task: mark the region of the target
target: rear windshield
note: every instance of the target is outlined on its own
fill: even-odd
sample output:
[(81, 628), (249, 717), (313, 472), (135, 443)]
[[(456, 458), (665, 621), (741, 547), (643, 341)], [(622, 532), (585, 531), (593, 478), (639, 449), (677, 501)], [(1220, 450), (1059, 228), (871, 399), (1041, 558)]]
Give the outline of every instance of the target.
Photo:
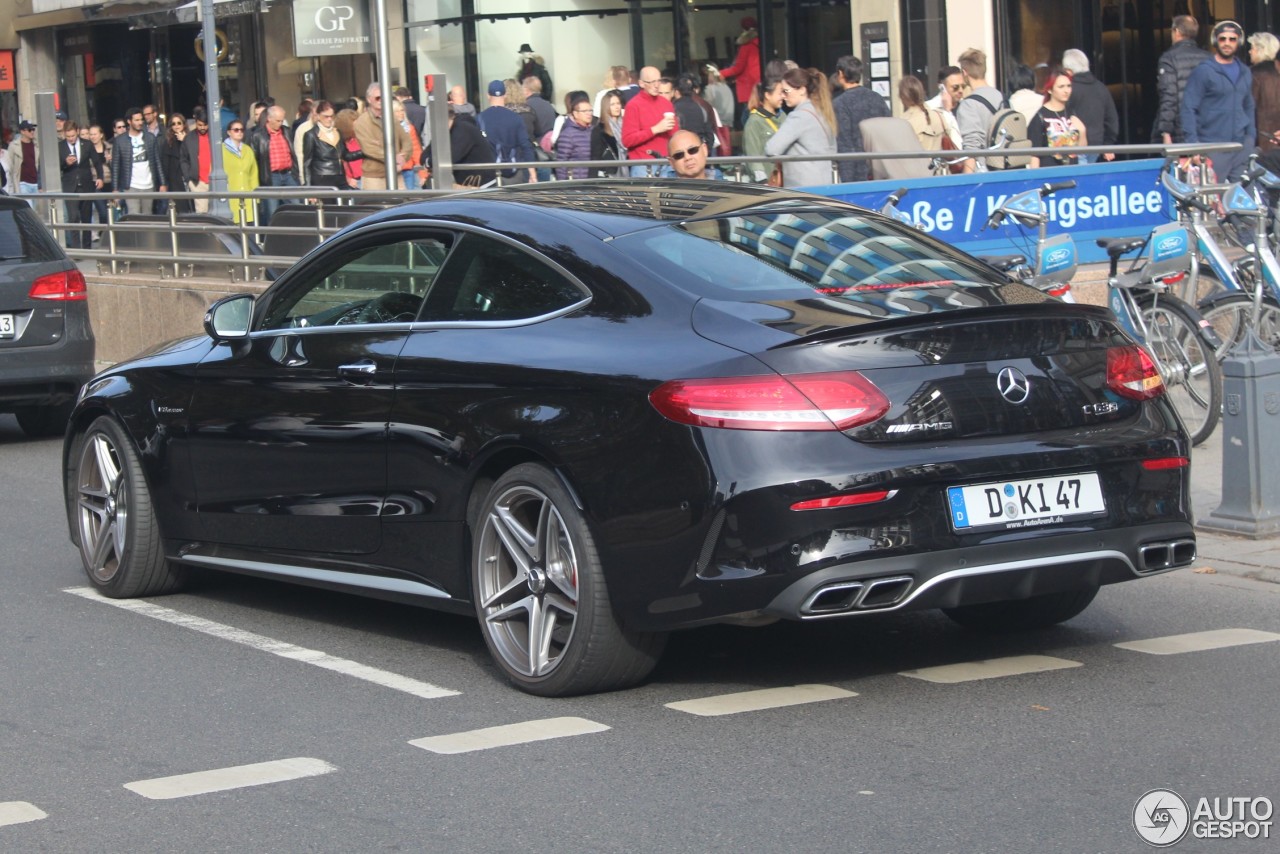
[[(849, 313), (883, 315), (887, 303), (911, 302), (910, 314), (929, 304), (931, 310), (1017, 301), (1037, 301), (1018, 286), (999, 281), (988, 269), (964, 255), (910, 227), (882, 218), (841, 209), (798, 212), (766, 212), (683, 223), (643, 231), (617, 239), (614, 244), (632, 259), (681, 288), (705, 298), (730, 301), (821, 300), (828, 306), (842, 305)], [(1007, 287), (1020, 291), (1012, 300), (999, 293)]]
[(62, 259), (66, 257), (48, 231), (29, 207), (21, 206), (0, 208), (0, 262), (14, 262), (37, 263)]

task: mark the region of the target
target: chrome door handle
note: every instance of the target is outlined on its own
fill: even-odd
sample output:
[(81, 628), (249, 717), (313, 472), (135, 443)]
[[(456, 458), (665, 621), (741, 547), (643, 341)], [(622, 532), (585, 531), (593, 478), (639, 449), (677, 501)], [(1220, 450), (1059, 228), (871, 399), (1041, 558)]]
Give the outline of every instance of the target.
[(361, 384), (368, 384), (372, 382), (377, 372), (377, 365), (371, 360), (362, 360), (355, 363), (338, 366), (338, 375), (350, 382)]

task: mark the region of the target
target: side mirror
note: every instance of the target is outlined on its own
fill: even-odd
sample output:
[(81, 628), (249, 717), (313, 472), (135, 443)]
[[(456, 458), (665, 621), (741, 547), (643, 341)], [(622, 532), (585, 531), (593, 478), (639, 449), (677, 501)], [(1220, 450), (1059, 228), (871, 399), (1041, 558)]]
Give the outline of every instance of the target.
[(209, 308), (204, 317), (203, 324), (205, 332), (216, 341), (240, 340), (247, 338), (252, 320), (254, 297), (249, 294), (237, 294), (220, 299)]

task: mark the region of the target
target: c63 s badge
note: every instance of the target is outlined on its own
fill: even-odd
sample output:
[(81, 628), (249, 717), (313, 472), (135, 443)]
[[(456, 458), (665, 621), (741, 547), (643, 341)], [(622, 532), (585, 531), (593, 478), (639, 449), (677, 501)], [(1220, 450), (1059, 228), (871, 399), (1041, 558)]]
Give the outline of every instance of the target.
[(1120, 409), (1119, 404), (1112, 402), (1101, 402), (1085, 405), (1081, 408), (1086, 415), (1100, 416), (1114, 413)]

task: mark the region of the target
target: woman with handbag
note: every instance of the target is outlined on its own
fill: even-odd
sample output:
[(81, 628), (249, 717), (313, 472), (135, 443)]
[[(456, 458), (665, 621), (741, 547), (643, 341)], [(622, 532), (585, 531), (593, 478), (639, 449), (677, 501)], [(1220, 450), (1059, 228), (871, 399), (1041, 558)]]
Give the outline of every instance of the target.
[[(96, 178), (102, 181), (97, 193), (108, 193), (112, 191), (111, 162), (111, 147), (106, 141), (102, 127), (98, 125), (91, 125), (87, 132), (89, 157)], [(95, 199), (92, 206), (100, 224), (108, 224), (110, 220), (107, 197)], [(101, 230), (92, 238), (96, 243), (101, 237)]]
[[(788, 71), (782, 79), (782, 95), (791, 112), (775, 134), (766, 142), (765, 151), (770, 157), (802, 155), (833, 155), (837, 154), (836, 125), (827, 76), (816, 68), (802, 69), (796, 68)], [(782, 185), (788, 188), (831, 184), (833, 180), (832, 160), (787, 162), (783, 171)]]
[[(786, 117), (782, 110), (782, 80), (773, 80), (756, 86), (748, 105), (749, 111), (742, 137), (743, 154), (749, 156), (765, 157), (765, 144), (779, 129)], [(747, 165), (752, 181), (781, 187), (781, 165), (763, 159)]]

